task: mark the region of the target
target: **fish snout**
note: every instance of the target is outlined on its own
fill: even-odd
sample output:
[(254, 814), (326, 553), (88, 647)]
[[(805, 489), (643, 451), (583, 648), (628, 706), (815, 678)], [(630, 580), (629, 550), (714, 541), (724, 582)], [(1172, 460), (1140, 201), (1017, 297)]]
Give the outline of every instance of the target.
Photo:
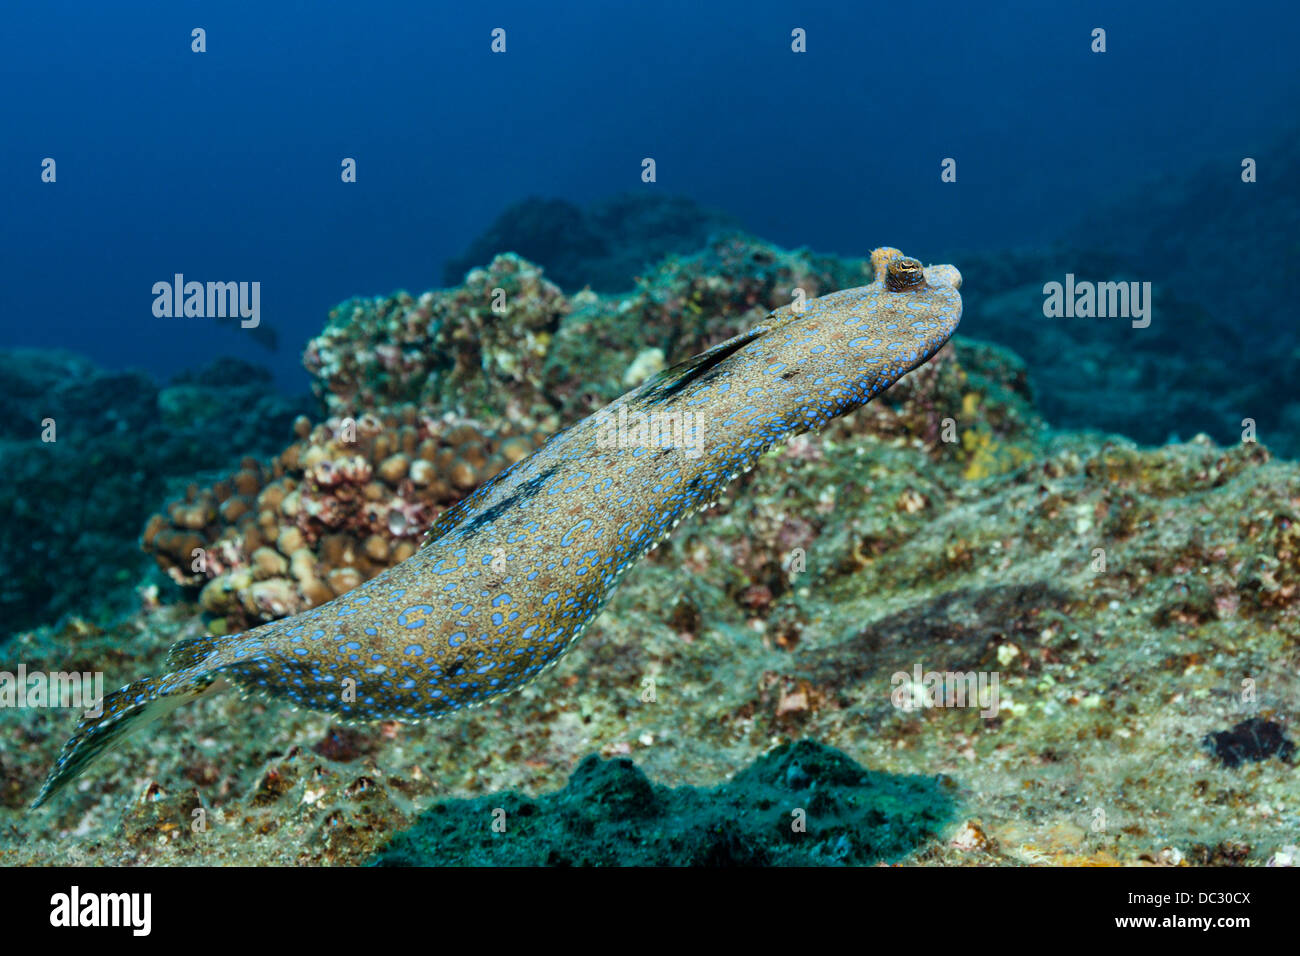
[(960, 290), (962, 283), (962, 276), (958, 269), (951, 265), (933, 265), (925, 268), (924, 272), (926, 283), (933, 287), (947, 287), (956, 290)]

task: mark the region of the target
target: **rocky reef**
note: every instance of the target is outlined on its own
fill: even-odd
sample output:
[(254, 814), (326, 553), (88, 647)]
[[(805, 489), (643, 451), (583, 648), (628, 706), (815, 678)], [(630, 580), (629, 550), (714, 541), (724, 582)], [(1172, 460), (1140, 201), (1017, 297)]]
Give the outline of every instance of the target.
[(584, 288), (607, 293), (620, 293), (632, 288), (635, 278), (670, 254), (691, 254), (706, 245), (715, 233), (735, 231), (740, 224), (720, 211), (704, 208), (687, 197), (631, 192), (600, 199), (582, 207), (565, 199), (532, 197), (510, 204), (484, 233), (474, 239), (464, 253), (445, 264), (443, 278), (446, 286), (460, 285), (467, 272), (505, 252), (514, 252), (543, 267), (550, 279), (568, 292), (576, 292)]
[(951, 781), (873, 773), (832, 748), (806, 740), (780, 745), (716, 788), (654, 786), (628, 757), (602, 760), (593, 754), (580, 763), (562, 791), (533, 799), (513, 792), (435, 804), (422, 813), (411, 829), (397, 836), (379, 852), (376, 863), (386, 866), (456, 865), (592, 866), (607, 865), (690, 866), (860, 865), (900, 858), (938, 837), (952, 810)]
[[(204, 698), (113, 755), (38, 814), (24, 812), (73, 724), (67, 709), (0, 709), (0, 860), (91, 863), (828, 862), (1284, 865), (1300, 856), (1294, 733), (1300, 676), (1300, 467), (1252, 441), (1220, 445), (1206, 436), (1153, 448), (1106, 433), (1052, 430), (1043, 421), (1026, 363), (1009, 350), (959, 334), (937, 359), (855, 414), (774, 450), (715, 507), (684, 525), (629, 575), (599, 619), (555, 670), (501, 702), (430, 724), (341, 726), (324, 716), (228, 694)], [(481, 475), (657, 367), (729, 335), (803, 287), (809, 296), (862, 282), (869, 264), (818, 257), (732, 236), (691, 257), (666, 259), (625, 296), (565, 295), (524, 259), (500, 256), (460, 288), (342, 308), (307, 354), (328, 409), (324, 422), (301, 421), (291, 445), (196, 486), (151, 523), (145, 537), (181, 588), (107, 626), (76, 619), (23, 632), (6, 649), (30, 670), (105, 671), (107, 686), (162, 669), (167, 646), (206, 629), (198, 596), (226, 576), (207, 609), (233, 618), (276, 616), (279, 605), (253, 598), (260, 582), (287, 580), (286, 601), (306, 602), (394, 560), (407, 536), (393, 502), (420, 505), (401, 519), (418, 527), (462, 490), (452, 475), (459, 462)], [(926, 694), (930, 675), (975, 675), (994, 691), (974, 700)], [(826, 797), (799, 844), (773, 830), (806, 795)], [(961, 262), (971, 306), (961, 332), (980, 335), (978, 289), (994, 290), (981, 266)], [(233, 565), (199, 580), (175, 534)], [(347, 416), (379, 426), (354, 445), (338, 431)], [(492, 836), (491, 810), (505, 807), (511, 841)], [(515, 365), (484, 344), (518, 342)], [(492, 288), (507, 288), (503, 313), (491, 309)]]
[[(1293, 385), (1300, 373), (1300, 330), (1279, 318), (1293, 294), (1296, 222), (1300, 220), (1300, 131), (1300, 126), (1260, 144), (1254, 155), (1269, 174), (1252, 183), (1242, 183), (1238, 157), (1166, 174), (1095, 205), (1081, 223), (1064, 231), (1050, 246), (1016, 249), (945, 250), (941, 257), (980, 277), (978, 289), (967, 284), (964, 323), (982, 338), (1011, 347), (1026, 360), (1042, 412), (1056, 427), (1118, 432), (1149, 445), (1185, 439), (1200, 431), (1228, 445), (1240, 441), (1252, 422), (1256, 436), (1285, 458), (1300, 458), (1300, 396)], [(1044, 283), (1062, 282), (1069, 273), (1084, 281), (1151, 282), (1152, 315), (1149, 327), (1134, 329), (1126, 318), (1048, 318), (1043, 315)]]
[(1058, 427), (1122, 433), (1148, 445), (1183, 439), (1201, 431), (1224, 443), (1241, 441), (1246, 417), (1256, 422), (1256, 434), (1289, 458), (1300, 454), (1299, 431), (1289, 423), (1300, 414), (1287, 383), (1300, 371), (1300, 351), (1252, 349), (1239, 335), (1238, 323), (1187, 295), (1186, 287), (1156, 279), (1152, 285), (1151, 326), (1137, 330), (1124, 318), (1048, 318), (1043, 316), (1044, 284), (1073, 274), (1090, 281), (1136, 282), (1150, 276), (1131, 260), (1096, 250), (1064, 246), (1011, 252), (954, 254), (966, 267), (994, 278), (990, 285), (965, 296), (965, 322), (979, 329), (981, 337), (1013, 349), (1025, 360), (1041, 413)]
[(472, 270), (462, 285), (451, 289), (425, 292), (416, 299), (405, 292), (386, 298), (354, 299), (333, 310), (323, 332), (308, 343), (303, 359), (318, 397), (332, 414), (354, 415), (408, 401), (427, 409), (455, 410), (468, 415), (516, 418), (549, 415), (549, 402), (537, 394), (542, 365), (553, 334), (572, 305), (556, 286), (544, 278), (541, 269), (512, 253), (496, 257), (486, 269)]
[(180, 376), (162, 387), (140, 372), (103, 370), (84, 358), (65, 352), (24, 349), (0, 352), (0, 606), (0, 636), (74, 612), (84, 617), (107, 617), (133, 607), (132, 587), (141, 582), (140, 522), (176, 484), (201, 473), (233, 466), (242, 456), (270, 454), (288, 438), (294, 417), (310, 408), (306, 395), (297, 401), (276, 394), (266, 370), (236, 359), (219, 359), (195, 373)]
[(741, 235), (722, 236), (693, 256), (670, 256), (648, 272), (628, 294), (603, 297), (587, 290), (568, 296), (544, 276), (541, 268), (512, 253), (496, 256), (487, 267), (470, 270), (460, 286), (421, 294), (352, 300), (333, 310), (323, 332), (308, 343), (303, 359), (317, 394), (331, 414), (352, 415), (402, 402), (488, 420), (505, 419), (532, 427), (555, 428), (595, 409), (658, 369), (735, 334), (791, 300), (798, 288), (808, 298), (869, 281), (871, 263), (781, 249)]

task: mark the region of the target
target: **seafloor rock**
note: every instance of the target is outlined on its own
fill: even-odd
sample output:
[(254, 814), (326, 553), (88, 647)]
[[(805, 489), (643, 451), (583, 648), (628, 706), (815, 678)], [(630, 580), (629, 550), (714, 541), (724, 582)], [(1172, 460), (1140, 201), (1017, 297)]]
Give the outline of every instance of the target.
[(751, 326), (801, 293), (809, 298), (870, 281), (870, 261), (818, 256), (804, 250), (786, 251), (746, 236), (720, 237), (700, 254), (665, 259), (624, 296), (600, 296), (588, 291), (567, 298), (533, 264), (513, 254), (500, 255), (485, 269), (473, 269), (458, 288), (378, 299), (355, 299), (334, 309), (325, 330), (308, 344), (303, 358), (315, 390), (334, 415), (353, 415), (405, 402), (488, 421), (508, 420), (526, 428), (552, 429), (578, 419), (628, 389), (626, 372), (649, 349), (659, 349), (670, 363), (686, 358)]
[(1276, 722), (1250, 717), (1228, 730), (1210, 734), (1203, 740), (1203, 744), (1228, 767), (1236, 767), (1244, 761), (1260, 761), (1272, 757), (1289, 762), (1295, 752), (1295, 744), (1286, 738), (1282, 726)]
[(562, 422), (573, 421), (597, 409), (640, 382), (627, 374), (649, 348), (661, 351), (669, 364), (683, 360), (761, 322), (768, 313), (800, 296), (809, 298), (868, 283), (872, 278), (871, 262), (818, 255), (806, 250), (786, 250), (744, 235), (735, 234), (716, 237), (704, 250), (689, 256), (669, 256), (639, 279), (634, 290), (622, 296), (601, 298), (588, 293), (573, 297), (574, 308), (559, 327), (547, 356), (544, 383), (546, 395), (560, 406)]
[(503, 252), (514, 252), (542, 266), (551, 280), (572, 293), (587, 287), (599, 292), (614, 293), (631, 289), (637, 276), (668, 255), (692, 253), (706, 245), (713, 234), (738, 228), (736, 220), (720, 212), (702, 207), (686, 197), (647, 193), (623, 193), (582, 206), (560, 199), (527, 198), (507, 207), (490, 227), (472, 242), (464, 254), (446, 263), (443, 278), (448, 285), (460, 284), (467, 272)]
[[(1126, 194), (1092, 205), (1089, 216), (1051, 248), (948, 250), (937, 260), (958, 263), (966, 276), (963, 327), (1016, 350), (1029, 366), (1043, 416), (1058, 427), (1117, 431), (1145, 443), (1160, 443), (1202, 432), (1225, 444), (1240, 441), (1249, 418), (1261, 440), (1281, 456), (1300, 458), (1300, 329), (1277, 316), (1294, 295), (1295, 223), (1300, 220), (1300, 126), (1257, 148), (1260, 168), (1270, 170), (1255, 183), (1242, 183), (1238, 158), (1176, 168)], [(1067, 273), (1085, 282), (1124, 280), (1151, 283), (1153, 308), (1150, 326), (1136, 329), (1126, 318), (1048, 318), (1043, 315), (1044, 283), (1065, 281)]]
[(332, 414), (354, 416), (402, 403), (415, 403), (424, 408), (458, 412), (471, 417), (517, 420), (549, 415), (552, 409), (539, 393), (542, 367), (553, 333), (571, 306), (557, 286), (543, 278), (540, 268), (511, 253), (497, 256), (487, 268), (470, 271), (461, 287), (426, 292), (415, 298), (404, 292), (387, 298), (353, 299), (332, 310), (324, 331), (307, 345), (303, 363), (314, 378), (313, 388)]
[[(0, 636), (73, 612), (85, 616), (106, 616), (129, 609), (142, 568), (136, 543), (142, 518), (164, 496), (169, 481), (207, 469), (229, 467), (243, 454), (265, 454), (283, 443), (303, 403), (276, 395), (261, 369), (235, 360), (220, 360), (195, 376), (161, 389), (142, 373), (107, 371), (71, 353), (24, 349), (0, 353)], [(188, 396), (182, 405), (175, 403), (179, 391)]]
[(964, 290), (963, 328), (978, 328), (981, 337), (1014, 349), (1026, 361), (1042, 415), (1058, 427), (1117, 431), (1145, 443), (1159, 443), (1202, 431), (1221, 441), (1239, 441), (1245, 417), (1254, 420), (1259, 437), (1288, 456), (1300, 451), (1294, 430), (1283, 427), (1295, 375), (1300, 373), (1300, 358), (1284, 349), (1259, 350), (1246, 347), (1235, 325), (1191, 302), (1185, 286), (1153, 283), (1151, 325), (1137, 329), (1125, 318), (1048, 318), (1043, 315), (1045, 282), (1062, 282), (1068, 272), (1092, 281), (1136, 281), (1145, 277), (1128, 261), (1079, 249), (1061, 249), (954, 255), (968, 273), (982, 277), (978, 287)]
[(715, 866), (858, 865), (900, 858), (934, 840), (949, 823), (953, 808), (949, 780), (875, 773), (862, 768), (836, 749), (805, 740), (776, 747), (724, 784), (711, 788), (654, 786), (629, 758), (602, 760), (593, 754), (579, 763), (563, 790), (533, 799), (513, 792), (435, 804), (423, 812), (412, 829), (399, 834), (381, 850), (376, 862), (386, 866), (468, 865), (472, 866), (677, 865)]
[[(1295, 225), (1300, 219), (1300, 123), (1272, 138), (1255, 143), (1253, 155), (1268, 172), (1253, 183), (1242, 182), (1240, 157), (1213, 156), (1202, 163), (1171, 165), (1150, 179), (1090, 206), (1087, 217), (1072, 232), (1073, 241), (1099, 247), (1144, 273), (1143, 277), (1160, 281), (1215, 315), (1232, 335), (1235, 358), (1252, 354), (1271, 357), (1293, 353), (1300, 345), (1300, 337), (1293, 323), (1277, 321), (1277, 310), (1294, 295)], [(1208, 353), (1217, 344), (1189, 338), (1184, 349)], [(1295, 380), (1278, 375), (1284, 384)]]

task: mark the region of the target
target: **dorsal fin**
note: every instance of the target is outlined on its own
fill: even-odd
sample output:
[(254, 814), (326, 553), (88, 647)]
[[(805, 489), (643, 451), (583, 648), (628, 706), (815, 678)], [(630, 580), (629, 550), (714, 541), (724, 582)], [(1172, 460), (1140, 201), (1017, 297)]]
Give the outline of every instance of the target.
[(640, 394), (632, 401), (638, 405), (652, 405), (668, 400), (691, 384), (700, 381), (729, 357), (769, 330), (770, 326), (762, 325), (731, 338), (674, 366), (660, 372), (648, 381)]
[(183, 670), (199, 663), (216, 649), (216, 638), (210, 635), (181, 639), (168, 650), (166, 661), (166, 666), (169, 671)]
[(474, 489), (469, 495), (453, 504), (438, 515), (426, 531), (424, 538), (420, 545), (421, 550), (440, 538), (463, 521), (469, 513), (489, 492), (494, 486), (502, 482), (514, 469), (518, 461)]

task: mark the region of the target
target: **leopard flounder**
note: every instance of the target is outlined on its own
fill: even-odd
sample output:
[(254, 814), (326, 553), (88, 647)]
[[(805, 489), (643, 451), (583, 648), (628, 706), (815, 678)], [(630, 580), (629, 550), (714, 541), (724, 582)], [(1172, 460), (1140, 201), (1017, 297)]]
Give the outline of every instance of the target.
[[(210, 690), (232, 684), (351, 720), (421, 720), (477, 705), (526, 684), (555, 663), (593, 620), (627, 570), (681, 521), (717, 498), (728, 481), (751, 467), (770, 446), (858, 408), (935, 354), (952, 335), (961, 317), (960, 273), (949, 265), (927, 267), (889, 247), (874, 251), (875, 282), (778, 309), (762, 324), (659, 374), (603, 409), (552, 437), (545, 445), (439, 516), (418, 553), (326, 605), (234, 635), (182, 640), (168, 655), (169, 674), (136, 681), (105, 697), (100, 715), (82, 719), (33, 805), (38, 806), (131, 731)], [(678, 425), (657, 430), (669, 440), (647, 440), (648, 431), (615, 432), (611, 424), (653, 419)]]

